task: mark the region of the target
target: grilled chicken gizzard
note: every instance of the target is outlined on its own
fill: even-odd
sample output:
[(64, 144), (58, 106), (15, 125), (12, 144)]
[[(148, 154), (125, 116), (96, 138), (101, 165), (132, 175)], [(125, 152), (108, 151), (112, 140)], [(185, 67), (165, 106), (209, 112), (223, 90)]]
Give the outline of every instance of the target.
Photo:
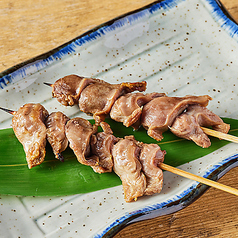
[(71, 75), (58, 79), (54, 84), (50, 84), (44, 83), (51, 86), (52, 86), (52, 96), (56, 98), (62, 105), (67, 106), (72, 106), (75, 104), (77, 104), (81, 93), (85, 87), (86, 87), (92, 83), (99, 81), (100, 80), (90, 78), (86, 78), (75, 75)]
[(97, 132), (97, 126), (91, 124), (88, 120), (78, 117), (77, 117), (68, 121), (66, 125), (66, 135), (69, 141), (69, 147), (72, 149), (80, 163), (89, 166), (91, 166), (94, 171), (98, 173), (112, 172), (113, 164), (113, 160), (111, 151), (113, 146), (117, 141), (117, 138), (113, 135), (111, 130), (108, 124), (104, 122), (101, 125), (103, 129), (103, 132)]
[(161, 150), (159, 146), (156, 144), (144, 144), (141, 146), (141, 150), (139, 160), (141, 162), (142, 166), (142, 170), (146, 177), (146, 183), (147, 185), (145, 191), (145, 195), (150, 195), (161, 192), (163, 185), (163, 173), (159, 166), (160, 163), (163, 163), (166, 152)]
[(114, 145), (118, 142), (118, 138), (115, 137), (110, 127), (107, 123), (103, 122), (101, 122), (100, 126), (102, 127), (103, 131), (92, 135), (90, 143), (91, 149), (91, 153), (95, 155), (99, 158), (99, 162), (96, 166), (92, 166), (93, 170), (98, 173), (112, 172), (113, 166), (112, 149)]
[(136, 141), (133, 136), (128, 136), (123, 139), (120, 139), (118, 143), (117, 142), (113, 148), (112, 153), (114, 164), (113, 171), (119, 176), (122, 181), (123, 188), (124, 192), (124, 197), (126, 202), (136, 201), (138, 197), (145, 195), (150, 195), (161, 192), (163, 184), (163, 173), (159, 166), (164, 160), (165, 151), (161, 151), (160, 147), (156, 144), (145, 144), (141, 142)]
[(12, 127), (16, 136), (19, 141), (23, 146), (26, 155), (26, 159), (28, 164), (29, 169), (36, 166), (40, 164), (44, 161), (46, 150), (45, 151), (46, 141), (46, 127), (44, 122), (48, 115), (48, 112), (42, 105), (38, 104), (28, 103), (19, 108), (18, 112), (13, 113), (12, 123)]
[(82, 164), (90, 166), (94, 166), (98, 164), (98, 158), (95, 156), (90, 156), (91, 152), (90, 149), (90, 144), (91, 136), (97, 132), (97, 127), (93, 126), (88, 120), (78, 117), (77, 117), (68, 121), (65, 128), (66, 134), (67, 139), (68, 138), (69, 142), (69, 146), (74, 152), (79, 162)]
[(142, 171), (142, 166), (140, 162), (139, 163), (139, 158), (140, 148), (136, 145), (136, 141), (132, 138), (126, 138), (119, 141), (113, 148), (112, 153), (114, 160), (114, 169), (115, 173), (119, 176), (122, 182), (124, 193), (125, 201), (130, 202), (137, 199), (138, 197), (143, 196), (144, 192), (146, 188), (146, 180), (145, 176)]
[(202, 96), (196, 96), (174, 97), (159, 97), (152, 100), (144, 106), (142, 111), (141, 122), (143, 126), (147, 131), (148, 135), (158, 141), (163, 139), (162, 133), (169, 129), (172, 125), (176, 117), (179, 115), (190, 105), (199, 104), (197, 105), (207, 106), (209, 101), (211, 97), (207, 95)]
[(62, 152), (67, 148), (68, 144), (68, 140), (65, 133), (65, 126), (68, 120), (70, 120), (68, 117), (61, 112), (53, 112), (45, 119), (45, 124), (47, 128), (46, 133), (48, 142), (49, 142), (52, 148), (56, 158), (63, 162), (65, 160), (64, 159), (61, 153)]
[(227, 134), (231, 126), (225, 123), (224, 123), (222, 119), (218, 116), (206, 108), (199, 105), (190, 105), (186, 110), (186, 111), (179, 115), (174, 121), (170, 129), (174, 134), (182, 138), (183, 138), (194, 141), (196, 144), (204, 148), (208, 148), (211, 144), (211, 142), (207, 135), (205, 134), (201, 128), (201, 126), (206, 127), (211, 127), (215, 130)]

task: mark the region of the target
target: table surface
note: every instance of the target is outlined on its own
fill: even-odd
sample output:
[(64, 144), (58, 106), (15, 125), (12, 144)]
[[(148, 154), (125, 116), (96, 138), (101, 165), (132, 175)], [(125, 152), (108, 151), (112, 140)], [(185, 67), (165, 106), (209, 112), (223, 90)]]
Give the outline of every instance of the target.
[[(68, 41), (90, 29), (113, 18), (146, 5), (153, 2), (148, 0), (129, 1), (125, 0), (80, 0), (76, 1), (70, 0), (63, 0), (59, 1), (49, 0), (22, 0), (14, 1), (6, 0), (0, 2), (0, 25), (1, 29), (0, 40), (0, 72), (14, 65), (50, 50)], [(202, 197), (186, 208), (176, 213), (132, 224), (128, 226), (118, 233), (115, 237), (189, 237), (234, 237), (238, 236), (238, 214), (237, 197), (215, 189), (210, 188)], [(238, 167), (233, 169), (221, 178), (219, 182), (238, 189), (237, 177), (238, 171)], [(234, 19), (238, 22), (238, 0), (220, 0)]]

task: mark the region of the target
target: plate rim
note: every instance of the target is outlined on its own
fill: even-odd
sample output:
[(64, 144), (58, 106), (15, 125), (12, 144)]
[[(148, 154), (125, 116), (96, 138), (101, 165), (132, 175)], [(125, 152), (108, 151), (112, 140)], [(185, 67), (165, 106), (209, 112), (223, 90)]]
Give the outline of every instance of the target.
[[(22, 74), (26, 67), (33, 66), (37, 62), (43, 62), (41, 70), (49, 65), (49, 61), (54, 60), (58, 60), (65, 54), (73, 53), (73, 48), (69, 47), (76, 42), (87, 37), (87, 41), (95, 38), (98, 32), (102, 33), (107, 27), (109, 28), (118, 21), (121, 21), (127, 17), (143, 12), (145, 10), (155, 11), (161, 8), (169, 8), (172, 4), (176, 4), (187, 0), (158, 0), (138, 9), (128, 12), (99, 25), (67, 42), (53, 49), (9, 68), (0, 73), (0, 87), (2, 88), (12, 81), (12, 73), (20, 74), (22, 78), (32, 74), (32, 72), (28, 72), (27, 74)], [(180, 192), (186, 195), (178, 199), (162, 205), (164, 206), (149, 208), (147, 207), (126, 216), (124, 216), (118, 219), (105, 228), (101, 233), (96, 235), (95, 237), (112, 237), (125, 227), (129, 223), (139, 217), (148, 215), (152, 212), (163, 208), (167, 209), (174, 205), (174, 210), (165, 214), (170, 214), (178, 211), (192, 203), (204, 194), (209, 188), (209, 186), (198, 183), (194, 184), (196, 185), (189, 189)], [(219, 0), (201, 0), (209, 5), (213, 11), (213, 12), (208, 9), (213, 16), (215, 21), (219, 23), (222, 28), (224, 28), (231, 37), (238, 36), (238, 25), (223, 5)], [(225, 159), (217, 166), (214, 165), (210, 170), (206, 170), (204, 177), (216, 181), (232, 168), (238, 166), (238, 153)], [(34, 74), (38, 70), (36, 66)]]

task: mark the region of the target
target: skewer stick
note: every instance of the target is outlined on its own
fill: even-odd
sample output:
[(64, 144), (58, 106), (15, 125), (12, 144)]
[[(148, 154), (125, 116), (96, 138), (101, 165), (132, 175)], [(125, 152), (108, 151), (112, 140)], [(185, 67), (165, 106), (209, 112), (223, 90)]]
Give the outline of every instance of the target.
[(222, 139), (236, 143), (238, 143), (238, 137), (224, 133), (210, 129), (203, 127), (200, 128), (208, 135)]
[(12, 110), (0, 107), (0, 109), (4, 111), (13, 115), (14, 115), (18, 112)]
[(49, 83), (44, 82), (45, 85), (52, 87), (54, 85)]
[(196, 181), (204, 184), (221, 190), (232, 194), (238, 196), (238, 190), (233, 188), (219, 183), (202, 177), (200, 176), (195, 175), (190, 173), (186, 171), (181, 170), (175, 167), (173, 167), (169, 165), (162, 163), (158, 166), (162, 169), (173, 173), (189, 179), (194, 180)]

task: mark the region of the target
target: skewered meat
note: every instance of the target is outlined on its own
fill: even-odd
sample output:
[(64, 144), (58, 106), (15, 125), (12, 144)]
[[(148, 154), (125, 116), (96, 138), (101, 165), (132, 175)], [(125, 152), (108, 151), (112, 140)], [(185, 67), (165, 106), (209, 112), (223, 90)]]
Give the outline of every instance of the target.
[(162, 170), (157, 166), (164, 161), (164, 156), (166, 152), (165, 151), (161, 151), (160, 147), (156, 144), (143, 144), (139, 159), (142, 165), (142, 170), (146, 177), (146, 188), (144, 194), (147, 195), (151, 195), (157, 193), (158, 193), (162, 190), (163, 184), (163, 174)]
[(64, 160), (62, 154), (61, 156), (61, 152), (65, 150), (67, 148), (68, 144), (68, 140), (66, 137), (65, 130), (65, 126), (69, 118), (61, 112), (52, 112), (48, 117), (45, 122), (45, 124), (47, 128), (46, 133), (48, 142), (49, 142), (52, 148), (56, 158), (62, 161)]
[(112, 170), (113, 164), (111, 152), (112, 147), (117, 140), (112, 134), (110, 127), (107, 123), (103, 122), (102, 127), (104, 131), (97, 134), (97, 126), (91, 124), (88, 120), (78, 117), (77, 117), (68, 121), (66, 125), (66, 137), (68, 138), (70, 147), (74, 152), (78, 160), (82, 164), (87, 165), (92, 167), (95, 172), (100, 173), (111, 172)]
[(114, 162), (114, 166), (113, 168), (115, 173), (119, 176), (122, 181), (123, 188), (124, 192), (124, 197), (126, 202), (129, 202), (133, 200), (137, 200), (138, 197), (143, 196), (144, 192), (146, 188), (146, 180), (145, 175), (141, 172), (142, 167), (138, 159), (139, 159), (140, 148), (137, 146), (136, 142), (133, 137), (125, 137), (125, 139), (122, 139), (117, 143), (113, 146), (112, 153)]
[[(141, 93), (130, 93), (136, 90), (140, 91), (144, 91), (146, 87), (146, 82), (136, 83), (125, 83), (113, 85), (98, 79), (93, 79), (86, 84), (86, 86), (81, 88), (80, 92), (74, 101), (74, 104), (78, 99), (80, 110), (88, 114), (93, 114), (96, 124), (99, 125), (109, 113), (112, 119), (121, 122), (127, 127), (131, 126), (137, 130), (141, 124), (146, 129), (149, 136), (159, 141), (163, 139), (162, 133), (171, 127), (175, 119), (179, 115), (190, 105), (199, 105), (206, 107), (210, 99), (212, 98), (207, 95), (201, 96), (167, 97), (162, 93), (153, 93), (145, 95)], [(66, 77), (57, 84), (68, 85), (69, 89), (74, 84), (68, 81)], [(203, 147), (207, 147), (210, 142), (208, 138), (203, 136), (204, 143)], [(193, 131), (197, 133), (197, 137), (201, 136), (201, 131), (200, 129)], [(172, 132), (179, 136), (182, 133), (178, 132), (173, 128)], [(64, 97), (59, 94), (59, 98)], [(61, 94), (64, 94), (63, 89)], [(70, 89), (68, 93), (70, 94)]]
[(91, 151), (90, 144), (91, 136), (97, 132), (97, 127), (92, 125), (88, 120), (78, 117), (77, 117), (68, 121), (65, 128), (66, 136), (68, 139), (70, 148), (73, 150), (76, 156), (78, 161), (82, 164), (90, 166), (93, 166), (98, 165), (98, 157), (94, 155), (90, 156)]
[(129, 93), (123, 96), (122, 96), (117, 99), (112, 107), (110, 114), (110, 117), (114, 120), (120, 122), (122, 122), (124, 126), (128, 127), (131, 126), (135, 129), (138, 129), (140, 125), (140, 118), (142, 113), (142, 109), (141, 107), (153, 99), (158, 97), (165, 96), (165, 94), (163, 93), (149, 93), (144, 95), (143, 93)]
[(12, 127), (16, 136), (20, 142), (23, 146), (26, 155), (26, 159), (28, 164), (29, 169), (40, 164), (44, 161), (46, 150), (45, 152), (46, 140), (46, 127), (44, 123), (45, 118), (48, 116), (48, 112), (42, 105), (38, 104), (29, 103), (19, 108), (19, 109), (14, 115), (12, 119)]
[(139, 91), (145, 91), (146, 87), (146, 82), (129, 83), (115, 84), (110, 84), (103, 81), (99, 81), (86, 87), (81, 93), (79, 101), (79, 109), (87, 114), (92, 114), (95, 120), (96, 124), (98, 124), (102, 121), (104, 121), (105, 117), (109, 114), (112, 107), (117, 98), (124, 94), (134, 91), (138, 90)]
[(96, 79), (88, 78), (81, 77), (76, 75), (68, 75), (56, 81), (52, 86), (52, 93), (53, 97), (57, 98), (58, 101), (63, 105), (67, 106), (71, 106), (78, 103), (79, 98), (81, 93), (85, 87), (86, 87), (90, 84), (95, 82), (99, 80)]
[(176, 118), (170, 130), (176, 135), (183, 138), (194, 141), (196, 144), (204, 148), (208, 148), (211, 144), (210, 140), (200, 127), (201, 126), (208, 127), (212, 126), (213, 129), (224, 133), (228, 133), (230, 127), (228, 124), (224, 123), (222, 119), (218, 116), (206, 108), (198, 105), (192, 105), (187, 108), (186, 112), (183, 113)]
[(146, 87), (146, 82), (127, 83), (115, 84), (110, 84), (100, 79), (86, 78), (75, 75), (68, 75), (56, 81), (52, 86), (52, 95), (62, 104), (66, 106), (71, 106), (77, 103), (79, 103), (80, 110), (88, 114), (93, 114), (96, 122), (99, 125), (101, 121), (104, 121), (105, 117), (110, 111), (112, 106), (118, 97), (122, 95), (136, 90), (141, 91), (145, 91)]
[(211, 98), (207, 95), (202, 96), (196, 96), (174, 97), (159, 97), (154, 99), (145, 105), (142, 112), (141, 121), (144, 128), (148, 130), (147, 132), (149, 136), (159, 141), (163, 139), (162, 133), (168, 129), (172, 124), (177, 116), (181, 113), (190, 105), (195, 104), (199, 104), (202, 106), (206, 106)]
[(92, 135), (91, 142), (91, 150), (92, 154), (98, 156), (99, 160), (98, 165), (92, 166), (93, 170), (98, 173), (112, 172), (113, 165), (112, 150), (112, 149), (114, 145), (118, 140), (113, 134), (108, 124), (102, 121), (101, 126), (103, 128), (103, 132), (96, 133), (95, 135)]

